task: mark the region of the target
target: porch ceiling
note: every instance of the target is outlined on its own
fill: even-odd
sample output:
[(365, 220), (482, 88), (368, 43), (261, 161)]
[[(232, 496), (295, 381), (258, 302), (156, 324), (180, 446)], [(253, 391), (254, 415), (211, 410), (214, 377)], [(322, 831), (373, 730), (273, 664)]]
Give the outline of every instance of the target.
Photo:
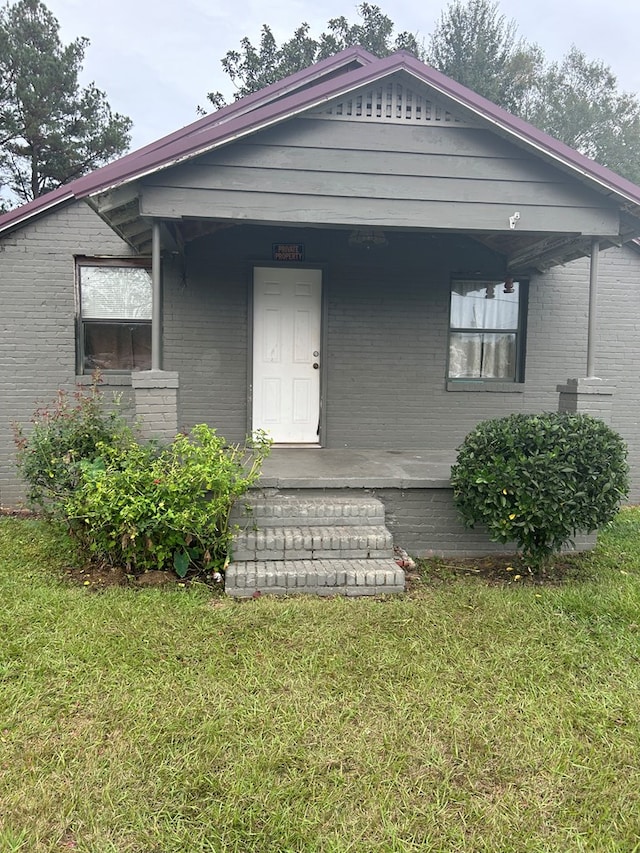
[[(591, 237), (576, 233), (548, 232), (530, 233), (514, 230), (504, 232), (466, 231), (466, 235), (505, 257), (507, 270), (515, 275), (546, 271), (553, 267), (590, 254)], [(111, 191), (88, 200), (91, 205), (107, 224), (141, 255), (149, 255), (151, 251), (151, 230), (152, 218), (141, 216), (139, 196), (132, 186), (128, 186), (123, 190)], [(185, 245), (200, 238), (234, 226), (251, 224), (251, 220), (195, 219), (163, 220), (163, 244), (175, 251), (182, 251)], [(624, 211), (621, 216), (621, 237), (617, 244), (640, 235), (640, 219)], [(606, 248), (615, 244), (610, 239), (602, 239), (600, 248)], [(262, 222), (254, 224), (284, 224)], [(336, 228), (331, 224), (327, 224), (326, 228)], [(369, 227), (367, 223), (362, 223), (363, 228)], [(439, 233), (425, 230), (424, 233)]]

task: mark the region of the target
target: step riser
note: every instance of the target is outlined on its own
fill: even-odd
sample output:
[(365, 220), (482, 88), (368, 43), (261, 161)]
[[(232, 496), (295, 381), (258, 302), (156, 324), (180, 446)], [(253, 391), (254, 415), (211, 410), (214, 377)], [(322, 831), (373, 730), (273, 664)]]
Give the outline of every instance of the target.
[(308, 550), (304, 549), (294, 550), (270, 550), (266, 549), (258, 551), (244, 550), (234, 548), (232, 557), (237, 561), (260, 560), (268, 560), (281, 561), (293, 559), (307, 559), (311, 560), (326, 559), (383, 559), (392, 557), (392, 549), (346, 549)]
[(231, 515), (231, 523), (243, 529), (256, 528), (310, 526), (347, 525), (368, 526), (385, 525), (384, 506), (377, 500), (338, 499), (323, 501), (317, 501), (279, 497), (278, 500), (256, 500), (235, 506)]
[(290, 495), (264, 493), (250, 496), (234, 508), (231, 523), (239, 528), (235, 535), (232, 549), (233, 561), (226, 570), (225, 589), (230, 596), (245, 598), (258, 594), (286, 595), (301, 594), (358, 596), (400, 593), (404, 591), (404, 574), (393, 558), (393, 539), (385, 525), (384, 506), (380, 501), (366, 496), (336, 497), (301, 497)]
[(345, 595), (355, 596), (399, 593), (404, 591), (404, 572), (391, 560), (356, 560), (348, 561), (332, 560), (304, 561), (282, 561), (234, 562), (227, 568), (226, 593), (235, 597), (251, 597), (258, 590), (261, 594), (288, 595), (294, 594)]
[(393, 543), (391, 535), (384, 527), (363, 528), (351, 527), (297, 528), (286, 530), (271, 529), (237, 533), (234, 541), (233, 552), (234, 559), (240, 561), (251, 560), (319, 559), (332, 558), (355, 559), (393, 557)]

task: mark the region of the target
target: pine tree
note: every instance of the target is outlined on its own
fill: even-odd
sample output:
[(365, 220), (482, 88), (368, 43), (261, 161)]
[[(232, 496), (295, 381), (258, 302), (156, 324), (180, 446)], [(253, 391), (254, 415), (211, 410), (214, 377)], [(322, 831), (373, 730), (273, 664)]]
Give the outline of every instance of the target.
[(28, 201), (92, 170), (124, 152), (130, 143), (130, 118), (112, 112), (104, 93), (91, 84), (81, 89), (78, 80), (88, 40), (80, 37), (65, 46), (60, 42), (58, 21), (40, 0), (19, 0), (0, 9), (0, 177), (5, 187), (21, 202)]

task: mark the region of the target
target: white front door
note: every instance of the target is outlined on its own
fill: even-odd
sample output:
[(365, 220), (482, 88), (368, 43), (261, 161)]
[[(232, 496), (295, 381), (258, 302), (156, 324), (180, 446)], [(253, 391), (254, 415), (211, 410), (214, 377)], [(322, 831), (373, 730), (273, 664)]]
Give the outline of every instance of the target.
[(253, 429), (264, 429), (276, 443), (307, 444), (319, 444), (320, 383), (321, 271), (312, 269), (284, 268), (254, 268), (253, 392)]

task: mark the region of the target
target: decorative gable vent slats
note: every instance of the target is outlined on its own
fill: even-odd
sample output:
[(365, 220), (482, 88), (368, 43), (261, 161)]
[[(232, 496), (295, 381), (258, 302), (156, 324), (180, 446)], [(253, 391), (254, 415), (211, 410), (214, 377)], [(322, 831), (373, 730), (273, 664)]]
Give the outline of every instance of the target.
[(453, 114), (434, 98), (427, 97), (400, 83), (394, 81), (390, 81), (381, 85), (357, 92), (339, 101), (334, 101), (321, 108), (311, 111), (308, 115), (316, 118), (329, 119), (400, 123), (405, 124), (427, 124), (469, 126), (471, 124)]

